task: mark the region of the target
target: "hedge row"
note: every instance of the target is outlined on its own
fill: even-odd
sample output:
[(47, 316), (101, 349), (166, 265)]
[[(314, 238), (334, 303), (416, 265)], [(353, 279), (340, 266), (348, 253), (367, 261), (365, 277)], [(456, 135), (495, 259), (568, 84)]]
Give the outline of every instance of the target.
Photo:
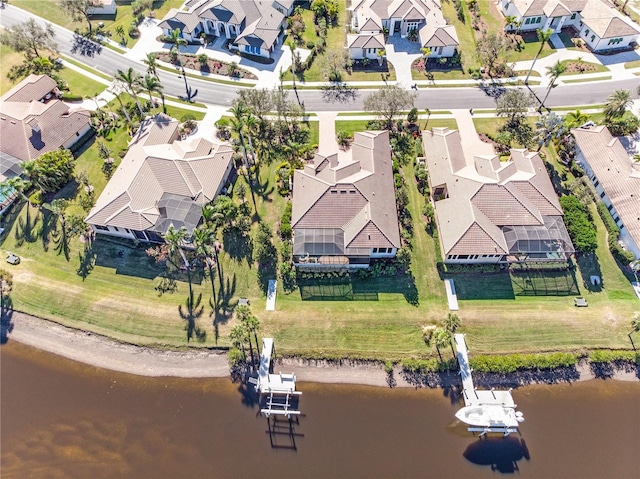
[(561, 196), (559, 200), (565, 215), (564, 220), (569, 234), (576, 249), (584, 253), (593, 252), (597, 249), (597, 233), (588, 209), (579, 199), (574, 196)]
[(640, 353), (635, 351), (617, 350), (594, 350), (589, 353), (588, 357), (590, 362), (595, 364), (616, 362), (621, 361), (630, 362), (640, 366)]
[(618, 242), (620, 233), (620, 229), (614, 221), (604, 202), (598, 201), (596, 205), (599, 215), (603, 221), (608, 234), (608, 245), (610, 251), (616, 260), (625, 265), (633, 261), (634, 257), (633, 253), (627, 251), (622, 248)]
[(518, 354), (495, 356), (480, 355), (470, 359), (470, 365), (473, 370), (479, 372), (510, 373), (520, 370), (545, 370), (558, 368), (575, 366), (578, 362), (579, 356), (573, 353), (553, 353), (549, 354)]

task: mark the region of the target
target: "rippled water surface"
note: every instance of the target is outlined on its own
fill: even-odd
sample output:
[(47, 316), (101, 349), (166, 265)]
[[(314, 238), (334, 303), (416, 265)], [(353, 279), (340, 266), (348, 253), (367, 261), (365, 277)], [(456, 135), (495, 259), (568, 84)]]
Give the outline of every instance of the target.
[(333, 478), (338, 477), (451, 478), (511, 476), (549, 478), (638, 478), (640, 469), (640, 382), (593, 381), (568, 385), (524, 387), (513, 392), (515, 398), (526, 419), (519, 435), (478, 440), (455, 422), (454, 414), (458, 408), (441, 390), (390, 389), (301, 383), (303, 414), (297, 423), (267, 421), (258, 415), (252, 396), (227, 380), (200, 379), (142, 378), (89, 367), (11, 342), (0, 349), (1, 367), (1, 477), (63, 477), (86, 478), (127, 477), (179, 478), (188, 477), (298, 477)]

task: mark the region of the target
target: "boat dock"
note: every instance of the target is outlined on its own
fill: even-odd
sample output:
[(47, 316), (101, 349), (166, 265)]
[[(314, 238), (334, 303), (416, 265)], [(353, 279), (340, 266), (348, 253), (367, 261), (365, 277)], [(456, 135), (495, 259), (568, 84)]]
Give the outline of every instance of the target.
[(262, 402), (263, 396), (266, 400), (261, 411), (268, 418), (271, 414), (278, 415), (284, 415), (289, 418), (293, 415), (301, 414), (297, 407), (297, 399), (302, 393), (296, 390), (296, 381), (295, 374), (286, 374), (284, 373), (272, 374), (272, 366), (271, 362), (274, 355), (274, 342), (273, 338), (264, 338), (262, 342), (262, 349), (260, 357), (260, 364), (257, 378), (250, 378), (248, 381), (254, 384)]
[(467, 429), (472, 432), (480, 432), (482, 436), (488, 432), (500, 432), (507, 435), (518, 430), (515, 417), (522, 418), (522, 413), (515, 413), (516, 405), (511, 394), (512, 389), (506, 390), (478, 390), (474, 385), (472, 375), (472, 370), (469, 364), (467, 345), (463, 334), (455, 334), (454, 338), (462, 383), (463, 389), (463, 397), (465, 404), (465, 408), (475, 408), (479, 410), (484, 409), (485, 418), (498, 411), (501, 413), (503, 418), (508, 418), (501, 424), (496, 424), (494, 420), (490, 420), (487, 424), (479, 425), (472, 425)]

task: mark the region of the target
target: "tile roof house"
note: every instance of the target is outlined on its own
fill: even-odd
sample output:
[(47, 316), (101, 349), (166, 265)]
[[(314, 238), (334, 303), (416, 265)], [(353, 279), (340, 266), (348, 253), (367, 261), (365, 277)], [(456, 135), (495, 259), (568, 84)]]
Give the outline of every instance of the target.
[(35, 75), (31, 74), (0, 98), (0, 150), (4, 155), (8, 155), (22, 161), (31, 161), (43, 154), (62, 147), (69, 148), (91, 128), (89, 111), (81, 109), (71, 109), (65, 103), (58, 99), (59, 93), (55, 80), (45, 75)]
[(190, 232), (197, 227), (202, 218), (201, 209), (203, 205), (212, 201), (222, 190), (232, 169), (232, 147), (227, 144), (214, 143), (202, 137), (179, 141), (178, 121), (164, 115), (157, 115), (144, 121), (131, 142), (127, 153), (85, 220), (98, 233), (153, 242), (164, 242), (162, 236), (171, 224), (177, 229), (183, 226)]
[(378, 49), (383, 49), (376, 44), (384, 43), (383, 30), (387, 29), (390, 36), (398, 35), (403, 38), (408, 37), (413, 29), (417, 32), (420, 46), (431, 48), (431, 57), (450, 57), (454, 55), (459, 42), (454, 25), (448, 25), (442, 14), (440, 0), (354, 0), (348, 10), (351, 12), (351, 30), (357, 33), (347, 35), (347, 48), (352, 59), (376, 58)]
[(372, 258), (392, 258), (401, 244), (395, 198), (395, 191), (388, 131), (373, 132), (369, 131), (355, 134), (350, 157), (339, 158), (337, 153), (327, 156), (316, 154), (314, 161), (306, 164), (303, 170), (297, 170), (294, 175), (293, 189), (292, 227), (294, 232), (293, 253), (296, 266), (320, 267), (324, 265), (332, 267), (368, 267)]
[(275, 47), (283, 31), (286, 17), (292, 13), (294, 0), (193, 0), (185, 3), (186, 11), (171, 9), (159, 25), (165, 35), (169, 35), (172, 30), (179, 29), (183, 38), (191, 42), (196, 41), (201, 33), (235, 39), (230, 47), (242, 52), (269, 58)]
[(593, 183), (595, 188), (601, 199), (607, 207), (620, 230), (620, 240), (624, 243), (627, 250), (633, 252), (636, 259), (640, 259), (640, 163), (632, 161), (624, 147), (618, 139), (612, 136), (608, 129), (604, 126), (587, 126), (571, 130), (577, 145), (577, 161), (582, 166)]
[(92, 0), (92, 6), (88, 10), (89, 15), (116, 15), (117, 9), (116, 0)]
[(519, 26), (513, 25), (508, 28), (524, 31), (540, 29), (544, 30), (551, 29), (557, 32), (566, 27), (574, 27), (586, 44), (594, 51), (610, 50), (624, 48), (637, 41), (640, 31), (640, 27), (629, 18), (620, 13), (609, 0), (500, 0), (502, 13), (506, 16), (513, 16), (520, 22)]
[(501, 162), (496, 155), (477, 155), (463, 150), (459, 131), (446, 128), (435, 128), (430, 131), (423, 132), (423, 151), (427, 152), (426, 158), (430, 186), (434, 200), (436, 217), (442, 252), (445, 263), (480, 263), (566, 261), (574, 250), (562, 218), (563, 212), (539, 154), (522, 149), (512, 149), (510, 161)]

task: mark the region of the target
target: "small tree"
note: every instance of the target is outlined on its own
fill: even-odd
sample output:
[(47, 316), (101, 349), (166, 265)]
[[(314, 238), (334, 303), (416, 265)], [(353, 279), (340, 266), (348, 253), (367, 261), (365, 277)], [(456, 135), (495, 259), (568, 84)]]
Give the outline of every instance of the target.
[(47, 23), (44, 27), (33, 19), (30, 19), (22, 23), (10, 26), (0, 32), (0, 44), (5, 45), (18, 52), (23, 52), (27, 58), (41, 57), (41, 50), (47, 50), (53, 52), (57, 52), (57, 45), (54, 40), (55, 38), (55, 33), (51, 24)]
[(631, 336), (634, 333), (640, 332), (640, 311), (636, 311), (633, 316), (631, 321), (631, 325), (632, 329), (628, 334), (628, 336), (632, 343), (634, 350), (635, 348), (635, 344), (634, 346), (633, 340)]
[(550, 82), (547, 89), (545, 96), (541, 102), (540, 108), (542, 108), (550, 92), (556, 85), (555, 81), (557, 80), (559, 76), (565, 72), (567, 67), (566, 64), (558, 60), (554, 65), (547, 67), (547, 74), (550, 78)]
[(273, 233), (270, 227), (266, 223), (260, 222), (255, 236), (254, 243), (253, 257), (254, 261), (260, 265), (272, 264), (277, 258), (277, 251), (272, 242)]
[(461, 321), (457, 314), (453, 313), (448, 313), (447, 317), (443, 321), (443, 325), (447, 331), (454, 335), (461, 324)]
[(387, 85), (370, 94), (364, 101), (364, 110), (375, 113), (384, 123), (385, 129), (392, 129), (394, 117), (402, 111), (413, 107), (417, 93), (413, 92), (394, 84), (395, 85)]
[(534, 99), (531, 93), (521, 88), (515, 88), (513, 89), (509, 89), (496, 100), (497, 108), (497, 112), (498, 116), (508, 117), (507, 118), (508, 123), (512, 125), (520, 123), (525, 117), (528, 110), (533, 104)]
[(447, 329), (441, 328), (436, 328), (433, 333), (432, 338), (433, 343), (435, 346), (441, 363), (443, 360), (441, 353), (441, 349), (446, 347), (451, 344), (451, 333)]
[(92, 33), (92, 26), (90, 18), (92, 9), (101, 5), (100, 0), (58, 0), (58, 4), (62, 10), (72, 17), (73, 20), (78, 22), (87, 21), (90, 36)]
[(504, 36), (492, 33), (482, 37), (477, 43), (477, 55), (479, 59), (487, 68), (487, 73), (492, 74), (501, 57), (508, 50), (508, 44)]
[(23, 162), (21, 165), (25, 174), (35, 186), (39, 188), (43, 193), (52, 192), (56, 192), (73, 179), (73, 172), (75, 165), (75, 159), (70, 151), (65, 149), (60, 149), (45, 153), (36, 159), (28, 162)]

